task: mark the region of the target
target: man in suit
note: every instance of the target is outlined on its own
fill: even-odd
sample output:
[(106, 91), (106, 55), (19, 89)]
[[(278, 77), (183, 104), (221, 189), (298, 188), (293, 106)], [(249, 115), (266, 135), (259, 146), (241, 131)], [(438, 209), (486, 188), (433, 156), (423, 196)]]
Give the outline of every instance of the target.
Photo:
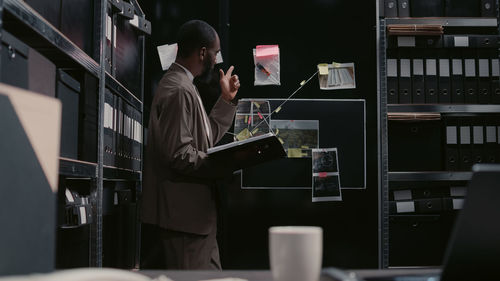
[(215, 162), (208, 157), (206, 151), (221, 139), (231, 126), (236, 110), (233, 100), (240, 86), (238, 77), (232, 74), (234, 67), (230, 67), (226, 73), (220, 70), (220, 79), (221, 95), (208, 116), (205, 111), (199, 93), (192, 79), (209, 80), (216, 61), (216, 56), (220, 49), (220, 42), (216, 31), (204, 21), (194, 20), (183, 24), (178, 33), (178, 51), (176, 60), (160, 81), (152, 102), (146, 151), (145, 155), (141, 215), (146, 237), (152, 246), (143, 256), (142, 267), (174, 269), (221, 269), (218, 248), (216, 240), (216, 228), (215, 179), (228, 175), (229, 169), (222, 163)]

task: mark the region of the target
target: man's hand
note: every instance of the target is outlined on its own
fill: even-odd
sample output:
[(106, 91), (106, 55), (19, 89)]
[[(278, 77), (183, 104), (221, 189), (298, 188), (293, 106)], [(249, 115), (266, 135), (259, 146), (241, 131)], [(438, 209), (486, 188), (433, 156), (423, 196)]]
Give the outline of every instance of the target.
[(223, 73), (225, 72), (221, 69), (219, 70), (220, 74), (220, 84), (222, 93), (221, 94), (222, 97), (225, 101), (230, 102), (234, 99), (237, 92), (240, 87), (240, 83), (237, 75), (232, 75), (234, 68), (232, 65), (228, 70), (226, 74)]

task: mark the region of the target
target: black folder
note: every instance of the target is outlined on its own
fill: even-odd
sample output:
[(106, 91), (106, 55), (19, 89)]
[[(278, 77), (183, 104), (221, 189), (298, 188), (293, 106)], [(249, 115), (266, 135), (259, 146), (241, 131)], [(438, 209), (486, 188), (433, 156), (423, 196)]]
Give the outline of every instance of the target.
[(497, 17), (497, 9), (496, 0), (481, 0), (481, 17)]
[(425, 59), (425, 95), (425, 102), (428, 103), (437, 103), (438, 101), (438, 89), (437, 70), (437, 66), (436, 59), (427, 59), (429, 58)]
[(398, 17), (410, 17), (410, 0), (398, 0)]
[(437, 36), (416, 36), (415, 39), (415, 46), (418, 48), (442, 48), (443, 46), (443, 37), (439, 35)]
[(407, 58), (402, 58), (398, 60), (400, 65), (399, 79), (399, 103), (402, 104), (410, 104), (411, 102), (411, 89), (412, 91), (411, 84), (411, 60)]
[(447, 171), (455, 171), (459, 170), (460, 165), (459, 164), (460, 159), (459, 154), (459, 128), (458, 119), (451, 117), (447, 117), (445, 123), (446, 124), (445, 131), (446, 135), (445, 150), (445, 167)]
[(464, 81), (463, 70), (463, 61), (460, 54), (459, 50), (451, 50), (451, 64), (452, 68), (451, 75), (451, 99), (452, 103), (459, 104), (464, 104), (464, 86), (463, 79)]
[(463, 119), (462, 120), (459, 127), (460, 131), (459, 133), (460, 137), (459, 148), (460, 160), (460, 164), (459, 168), (463, 171), (470, 171), (473, 163), (472, 158), (473, 157), (472, 153), (471, 132), (471, 127), (469, 123)]
[(412, 102), (415, 104), (421, 104), (425, 103), (425, 98), (424, 69), (424, 64), (423, 59), (413, 59), (412, 62), (413, 73), (412, 74)]
[(471, 46), (471, 42), (472, 40), (469, 35), (443, 35), (443, 46), (446, 48), (467, 48)]
[(450, 91), (450, 60), (446, 58), (440, 58), (439, 61), (439, 94), (438, 99), (439, 103), (449, 103), (451, 102)]
[(477, 95), (477, 83), (476, 60), (470, 55), (466, 54), (464, 60), (464, 71), (465, 77), (464, 81), (465, 97), (465, 103), (474, 104), (478, 102)]
[(490, 60), (491, 64), (491, 102), (495, 104), (500, 104), (500, 77), (499, 79), (500, 73), (500, 69), (499, 60), (500, 59), (496, 58)]
[(384, 13), (386, 18), (393, 18), (399, 16), (397, 15), (398, 9), (397, 0), (384, 0), (384, 8), (385, 6)]
[(212, 160), (216, 161), (223, 161), (231, 166), (230, 169), (234, 171), (238, 170), (276, 159), (285, 157), (286, 153), (281, 143), (273, 133), (269, 133), (251, 138), (242, 141), (238, 141), (214, 147), (208, 149), (207, 153)]
[(398, 63), (397, 59), (394, 59), (390, 58), (392, 59), (387, 59), (387, 103), (390, 104), (397, 104), (398, 102), (398, 95), (399, 91), (398, 82)]

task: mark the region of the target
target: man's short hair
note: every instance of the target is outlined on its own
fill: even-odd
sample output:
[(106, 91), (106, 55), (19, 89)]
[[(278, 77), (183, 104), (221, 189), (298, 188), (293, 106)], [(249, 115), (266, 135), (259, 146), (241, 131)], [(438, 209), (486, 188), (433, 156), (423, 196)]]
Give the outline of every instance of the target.
[(185, 58), (189, 56), (194, 52), (198, 50), (203, 47), (207, 48), (212, 47), (216, 39), (216, 32), (214, 28), (207, 23), (203, 21), (199, 20), (192, 20), (183, 24), (180, 28), (178, 32), (177, 38), (178, 50), (178, 54), (181, 58)]

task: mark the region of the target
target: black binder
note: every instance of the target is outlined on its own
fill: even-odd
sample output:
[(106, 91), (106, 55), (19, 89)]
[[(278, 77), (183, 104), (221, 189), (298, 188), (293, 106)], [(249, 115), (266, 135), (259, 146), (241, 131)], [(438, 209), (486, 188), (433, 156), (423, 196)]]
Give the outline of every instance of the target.
[(481, 0), (481, 17), (497, 17), (497, 9), (496, 0)]
[(113, 110), (114, 100), (113, 95), (110, 90), (106, 88), (105, 91), (104, 119), (104, 137), (103, 141), (104, 149), (103, 160), (103, 164), (107, 166), (114, 166), (113, 141), (113, 134), (114, 134), (112, 126), (113, 122)]
[(78, 146), (79, 140), (78, 135), (79, 129), (79, 101), (81, 89), (80, 83), (59, 68), (57, 74), (57, 98), (61, 101), (62, 105), (61, 141), (61, 145), (60, 149), (62, 157), (78, 159)]
[(115, 163), (116, 167), (122, 168), (124, 163), (123, 156), (123, 101), (121, 97), (117, 96), (117, 120), (116, 126), (117, 124), (116, 131), (116, 140), (115, 138), (116, 144), (116, 150)]
[(473, 138), (472, 139), (473, 144), (472, 149), (472, 156), (473, 164), (482, 163), (485, 161), (484, 142), (484, 127), (482, 122), (484, 122), (482, 120), (478, 120), (476, 119), (472, 127)]
[(400, 64), (399, 81), (399, 103), (402, 104), (410, 104), (411, 102), (411, 90), (412, 92), (411, 83), (411, 60), (407, 58), (402, 58), (398, 60)]
[(105, 21), (106, 29), (105, 35), (106, 41), (104, 54), (105, 58), (105, 70), (111, 75), (113, 72), (113, 56), (112, 52), (113, 48), (113, 35), (115, 23), (114, 22), (114, 14), (112, 5), (108, 0), (107, 5), (106, 23)]
[(399, 91), (398, 82), (398, 59), (394, 59), (390, 58), (392, 59), (387, 59), (387, 103), (390, 104), (397, 104), (398, 102), (398, 95)]
[(443, 46), (446, 48), (467, 48), (471, 46), (471, 42), (474, 39), (470, 39), (470, 35), (443, 35)]
[(474, 48), (498, 48), (499, 39), (499, 35), (468, 35), (469, 37), (470, 42), (470, 46)]
[(471, 135), (471, 128), (470, 123), (466, 122), (463, 118), (460, 123), (460, 130), (459, 134), (460, 138), (459, 146), (460, 162), (460, 170), (465, 171), (470, 171), (473, 163)]
[(465, 77), (464, 81), (465, 97), (465, 103), (474, 104), (478, 102), (477, 95), (477, 81), (476, 60), (471, 56), (473, 55), (468, 55), (468, 51), (464, 57), (464, 71)]
[(489, 49), (478, 49), (478, 72), (479, 76), (478, 81), (478, 103), (482, 104), (486, 104), (491, 103), (491, 89), (490, 62), (491, 52), (489, 52)]
[(89, 73), (84, 73), (83, 78), (83, 99), (79, 99), (83, 105), (79, 107), (82, 111), (81, 116), (82, 120), (80, 149), (81, 153), (81, 160), (96, 163), (97, 161), (97, 135), (98, 113), (98, 81), (96, 77)]
[(385, 0), (384, 3), (384, 8), (385, 6), (384, 13), (386, 18), (393, 18), (398, 16), (398, 5), (397, 0)]
[(223, 161), (229, 165), (229, 169), (233, 171), (245, 168), (276, 159), (285, 157), (286, 153), (278, 138), (272, 133), (268, 133), (266, 134), (254, 137), (241, 141), (234, 142), (214, 147), (208, 149), (207, 153), (212, 160), (217, 161)]
[(415, 200), (416, 210), (417, 213), (422, 214), (434, 213), (438, 213), (442, 211), (442, 199), (440, 198), (430, 198), (428, 199), (421, 199)]
[(398, 0), (398, 17), (410, 17), (410, 0)]
[(445, 17), (479, 17), (481, 13), (480, 10), (479, 0), (445, 0)]
[(425, 97), (425, 103), (437, 103), (438, 101), (438, 89), (437, 70), (437, 66), (436, 59), (432, 59), (426, 58), (425, 61)]
[(418, 48), (442, 48), (443, 46), (443, 37), (440, 35), (436, 36), (416, 36), (415, 39), (415, 46)]
[(11, 34), (3, 30), (1, 33), (1, 41), (2, 45), (1, 52), (0, 77), (0, 82), (26, 89), (28, 89), (28, 63), (27, 56), (28, 58), (29, 47)]
[(424, 70), (424, 63), (423, 59), (413, 59), (412, 62), (413, 73), (412, 78), (412, 102), (415, 104), (421, 104), (425, 103), (425, 99)]
[(495, 58), (497, 59), (492, 59), (490, 60), (491, 64), (491, 100), (493, 104), (500, 104), (500, 77), (499, 79), (500, 74), (499, 59)]
[(452, 69), (451, 74), (451, 99), (452, 103), (457, 104), (463, 104), (465, 99), (464, 96), (464, 84), (463, 79), (464, 81), (463, 70), (463, 61), (461, 57), (461, 51), (453, 48), (451, 51), (451, 63)]
[(422, 1), (414, 0), (410, 2), (411, 12), (411, 16), (414, 17), (442, 17), (444, 14), (444, 0), (432, 0)]
[(487, 118), (485, 129), (486, 136), (485, 141), (485, 159), (484, 159), (486, 163), (498, 163), (500, 159), (498, 157), (498, 153), (500, 152), (500, 148), (498, 145), (498, 135), (497, 128), (495, 122), (496, 121), (495, 117)]
[(459, 124), (457, 119), (452, 117), (447, 117), (445, 120), (445, 131), (446, 135), (445, 144), (445, 167), (447, 171), (455, 171), (459, 170), (460, 165), (459, 164), (460, 160), (459, 151), (459, 141), (458, 143), (459, 137)]
[(113, 149), (112, 149), (114, 157), (114, 161), (113, 166), (115, 167), (119, 167), (120, 162), (119, 155), (119, 146), (118, 148), (119, 141), (119, 133), (120, 119), (119, 121), (120, 115), (120, 99), (121, 99), (118, 95), (114, 94), (113, 95), (114, 104), (113, 111)]
[(141, 143), (142, 129), (141, 114), (138, 110), (134, 109), (134, 116), (135, 126), (134, 124), (133, 151), (132, 151), (134, 161), (133, 162), (133, 170), (138, 171), (140, 171), (141, 158), (141, 149), (142, 145)]
[(439, 103), (449, 103), (451, 102), (450, 91), (450, 63), (449, 59), (445, 58), (440, 58), (439, 61), (439, 95), (438, 99)]
[(94, 17), (94, 1), (82, 0), (62, 0), (61, 4), (60, 27), (58, 24), (58, 27), (62, 33), (91, 57), (98, 58), (99, 47), (94, 51), (95, 42), (99, 42), (99, 38), (94, 37), (96, 25), (95, 27), (93, 22), (97, 22), (98, 17)]

